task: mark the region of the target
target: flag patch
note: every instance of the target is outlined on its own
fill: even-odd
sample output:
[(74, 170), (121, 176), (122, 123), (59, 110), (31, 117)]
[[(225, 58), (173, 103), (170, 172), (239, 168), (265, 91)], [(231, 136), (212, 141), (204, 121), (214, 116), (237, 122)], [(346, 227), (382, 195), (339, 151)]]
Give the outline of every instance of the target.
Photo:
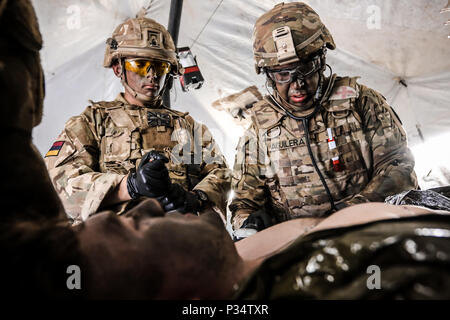
[(46, 153), (45, 157), (52, 156), (57, 156), (62, 148), (64, 141), (56, 141), (52, 146), (48, 152)]

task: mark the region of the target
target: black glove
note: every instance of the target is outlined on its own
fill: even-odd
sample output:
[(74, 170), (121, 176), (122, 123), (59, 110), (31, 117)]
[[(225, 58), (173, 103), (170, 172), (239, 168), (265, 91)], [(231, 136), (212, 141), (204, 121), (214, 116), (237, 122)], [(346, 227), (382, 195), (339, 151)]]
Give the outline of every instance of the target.
[(199, 212), (202, 206), (202, 202), (199, 197), (195, 192), (190, 191), (186, 191), (180, 184), (174, 183), (172, 185), (168, 195), (161, 200), (160, 201), (165, 211), (177, 210), (182, 213), (195, 213)]
[(241, 228), (254, 229), (258, 231), (260, 231), (269, 227), (273, 225), (271, 216), (264, 209), (260, 209), (250, 214), (246, 220), (242, 224)]
[(257, 232), (267, 228), (273, 225), (272, 218), (264, 209), (260, 209), (250, 214), (246, 220), (245, 220), (240, 228), (235, 230), (233, 234), (233, 241), (237, 242), (254, 234)]
[(136, 172), (132, 172), (128, 175), (127, 184), (128, 192), (132, 199), (136, 199), (140, 196), (155, 197), (161, 196), (167, 194), (171, 187), (171, 183), (168, 171), (165, 165), (169, 160), (163, 155), (155, 151), (150, 151), (143, 157)]

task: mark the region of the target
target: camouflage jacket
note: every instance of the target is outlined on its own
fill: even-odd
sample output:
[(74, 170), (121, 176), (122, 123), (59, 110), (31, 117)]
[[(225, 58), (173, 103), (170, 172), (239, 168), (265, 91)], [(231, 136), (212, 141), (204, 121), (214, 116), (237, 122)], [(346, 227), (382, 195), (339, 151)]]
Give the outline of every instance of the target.
[[(136, 170), (142, 156), (152, 150), (160, 151), (169, 158), (168, 169), (172, 182), (180, 183), (187, 190), (197, 189), (206, 193), (208, 197), (221, 211), (225, 212), (226, 197), (230, 188), (231, 176), (225, 160), (207, 127), (196, 122), (186, 113), (179, 112), (162, 106), (158, 108), (149, 108), (130, 105), (121, 94), (112, 102), (97, 102), (88, 107), (80, 116), (72, 117), (66, 124), (64, 129), (44, 158), (52, 181), (63, 203), (68, 215), (76, 221), (84, 220), (90, 215), (98, 211), (106, 195), (117, 186), (130, 170)], [(119, 213), (131, 207), (133, 200), (111, 208)]]
[[(381, 95), (372, 89), (356, 83), (356, 78), (337, 78), (328, 94), (324, 98), (319, 109), (309, 121), (309, 132), (311, 149), (318, 166), (329, 188), (335, 203), (348, 205), (372, 201), (382, 201), (387, 196), (418, 187), (414, 169), (414, 159), (407, 145), (406, 135), (397, 116)], [(233, 228), (239, 228), (250, 213), (264, 207), (270, 211), (275, 221), (279, 222), (298, 217), (321, 217), (331, 213), (331, 205), (324, 187), (314, 167), (308, 151), (303, 123), (287, 116), (284, 111), (274, 104), (267, 96), (252, 107), (252, 124), (238, 143), (232, 181), (234, 197), (230, 205)]]

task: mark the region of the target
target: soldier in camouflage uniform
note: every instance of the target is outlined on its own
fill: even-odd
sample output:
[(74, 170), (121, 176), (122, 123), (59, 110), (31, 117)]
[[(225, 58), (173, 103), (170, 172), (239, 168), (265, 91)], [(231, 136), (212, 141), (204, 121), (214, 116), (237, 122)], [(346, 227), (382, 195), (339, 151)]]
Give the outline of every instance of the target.
[[(198, 211), (210, 204), (225, 213), (225, 202), (230, 186), (231, 177), (224, 158), (206, 126), (198, 123), (186, 113), (167, 108), (162, 103), (163, 91), (167, 89), (170, 77), (180, 75), (183, 71), (176, 54), (173, 40), (165, 28), (154, 20), (141, 17), (128, 20), (116, 28), (111, 38), (107, 40), (104, 67), (111, 68), (120, 79), (125, 89), (113, 102), (92, 102), (81, 115), (71, 118), (45, 157), (50, 176), (69, 216), (76, 221), (84, 220), (102, 208), (109, 207), (120, 213), (146, 197), (167, 196), (163, 201), (167, 210), (177, 208), (182, 211)], [(156, 151), (163, 156), (152, 163), (151, 151)]]
[(295, 218), (308, 217), (323, 217), (343, 207), (366, 202), (384, 201), (387, 196), (417, 187), (413, 157), (407, 146), (406, 134), (398, 117), (381, 94), (357, 82), (356, 78), (338, 77), (331, 72), (328, 78), (324, 74), (326, 68), (325, 57), (327, 49), (335, 49), (333, 38), (314, 10), (304, 3), (280, 3), (257, 20), (253, 34), (253, 48), (257, 74), (266, 73), (268, 83), (274, 92), (255, 104), (252, 109), (252, 124), (239, 142), (232, 180), (234, 198), (230, 206), (234, 230), (251, 223), (261, 229), (271, 224)]

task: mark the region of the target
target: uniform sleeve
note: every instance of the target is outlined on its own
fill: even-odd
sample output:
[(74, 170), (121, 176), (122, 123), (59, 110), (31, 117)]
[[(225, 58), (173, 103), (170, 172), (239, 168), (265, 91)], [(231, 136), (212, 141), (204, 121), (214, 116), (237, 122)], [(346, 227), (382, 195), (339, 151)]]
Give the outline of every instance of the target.
[(404, 191), (417, 188), (417, 179), (414, 170), (414, 159), (410, 150), (407, 145), (407, 137), (398, 117), (392, 109), (387, 103), (382, 95), (371, 89), (361, 86), (359, 102), (359, 108), (365, 130), (366, 140), (368, 144), (367, 148), (362, 147), (363, 150), (368, 150), (368, 154), (364, 155), (369, 169), (370, 180), (366, 187), (357, 195), (348, 201), (350, 204), (354, 204), (366, 202), (384, 202), (385, 197)]
[(251, 213), (263, 207), (265, 203), (265, 178), (262, 160), (265, 159), (265, 152), (263, 146), (260, 145), (255, 130), (252, 125), (240, 139), (236, 151), (236, 155), (232, 178), (232, 189), (234, 192), (234, 196), (229, 207), (232, 213), (232, 217), (231, 222), (234, 229), (238, 229), (249, 215)]
[(194, 122), (194, 138), (196, 141), (196, 145), (201, 146), (202, 155), (201, 156), (200, 175), (202, 179), (192, 190), (200, 190), (207, 194), (208, 198), (221, 212), (226, 219), (226, 206), (231, 186), (231, 173), (226, 162), (225, 158), (221, 152), (219, 147), (213, 138), (208, 128), (204, 125)]
[(76, 222), (84, 220), (97, 211), (108, 192), (116, 187), (125, 176), (113, 173), (103, 173), (99, 172), (99, 138), (96, 132), (94, 122), (94, 111), (89, 108), (80, 116), (71, 118), (66, 124), (64, 129), (45, 157), (45, 161), (50, 177), (55, 188), (64, 205), (67, 215)]

